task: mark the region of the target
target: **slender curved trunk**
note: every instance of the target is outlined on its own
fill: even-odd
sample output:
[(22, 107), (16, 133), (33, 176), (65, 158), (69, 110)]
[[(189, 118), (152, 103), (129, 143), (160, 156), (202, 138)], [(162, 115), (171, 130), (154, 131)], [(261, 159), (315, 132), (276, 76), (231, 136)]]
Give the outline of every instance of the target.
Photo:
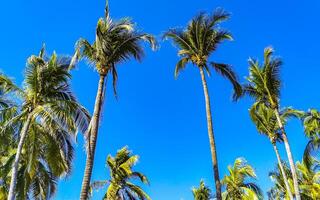
[(298, 181), (297, 176), (294, 160), (292, 155), (291, 150), (286, 133), (282, 123), (280, 117), (278, 109), (275, 109), (275, 113), (278, 123), (279, 126), (281, 130), (281, 134), (284, 142), (286, 151), (288, 158), (291, 171), (293, 180), (294, 188), (295, 192), (295, 196), (296, 200), (301, 200), (299, 189)]
[(202, 67), (200, 67), (200, 71), (203, 87), (205, 99), (206, 107), (207, 124), (209, 140), (210, 143), (211, 155), (213, 166), (214, 175), (216, 191), (216, 196), (217, 200), (222, 200), (221, 189), (221, 185), (219, 175), (218, 163), (217, 156), (216, 147), (215, 142), (213, 129), (211, 112), (210, 101), (207, 85), (204, 72)]
[(8, 197), (8, 200), (14, 200), (15, 198), (15, 192), (17, 181), (17, 177), (18, 173), (19, 163), (22, 151), (23, 146), (32, 120), (33, 115), (30, 111), (24, 124), (21, 130), (20, 137), (18, 145), (17, 150), (15, 157), (15, 159), (12, 165), (12, 172), (9, 191)]
[(287, 176), (284, 170), (284, 169), (280, 156), (278, 149), (276, 145), (276, 144), (271, 141), (272, 144), (276, 155), (279, 167), (284, 180), (285, 186), (287, 191), (288, 197), (289, 195), (290, 200), (294, 200), (291, 191), (288, 180)]
[(103, 102), (103, 95), (104, 89), (105, 75), (100, 75), (100, 78), (96, 97), (94, 111), (91, 121), (91, 127), (89, 136), (88, 140), (89, 146), (87, 154), (86, 164), (85, 168), (80, 197), (80, 200), (87, 200), (89, 196), (90, 183), (92, 172), (94, 159), (96, 144), (98, 132), (99, 123), (100, 119), (101, 109)]

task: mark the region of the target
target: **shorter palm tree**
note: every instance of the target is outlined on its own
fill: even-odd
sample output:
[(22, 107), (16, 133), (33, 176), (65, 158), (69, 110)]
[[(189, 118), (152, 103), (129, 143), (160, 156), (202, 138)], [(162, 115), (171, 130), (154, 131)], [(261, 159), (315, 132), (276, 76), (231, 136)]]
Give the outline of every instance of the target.
[(257, 177), (255, 173), (253, 168), (248, 164), (246, 160), (242, 158), (237, 158), (239, 159), (236, 159), (233, 166), (228, 166), (229, 175), (225, 175), (221, 182), (226, 187), (226, 191), (222, 195), (224, 200), (256, 200), (261, 199), (263, 198), (261, 189), (259, 187), (256, 183), (248, 181), (247, 182), (248, 179), (255, 180)]
[(199, 188), (194, 187), (192, 188), (192, 192), (193, 194), (194, 200), (210, 200), (211, 196), (211, 191), (208, 186), (207, 187), (202, 179), (200, 182), (200, 184)]
[(264, 59), (263, 63), (259, 63), (258, 61), (253, 59), (249, 59), (249, 76), (247, 77), (248, 83), (244, 85), (243, 93), (247, 95), (254, 98), (257, 103), (262, 103), (274, 110), (278, 125), (281, 131), (281, 136), (283, 140), (289, 162), (294, 184), (296, 200), (301, 200), (296, 170), (294, 160), (289, 142), (285, 128), (281, 121), (280, 114), (280, 92), (281, 86), (280, 73), (280, 69), (282, 65), (282, 60), (279, 58), (273, 56), (274, 51), (272, 47), (267, 47), (264, 51)]
[(150, 184), (146, 176), (139, 172), (131, 170), (132, 168), (137, 162), (140, 156), (136, 155), (131, 155), (131, 153), (126, 146), (124, 147), (118, 151), (115, 157), (108, 155), (106, 162), (106, 164), (110, 169), (110, 175), (111, 179), (109, 180), (96, 181), (91, 184), (91, 190), (100, 188), (104, 186), (109, 185), (104, 197), (105, 200), (123, 200), (127, 199), (134, 200), (151, 200), (151, 198), (145, 193), (141, 187), (129, 181), (131, 179), (136, 178), (140, 179), (141, 182), (145, 184)]

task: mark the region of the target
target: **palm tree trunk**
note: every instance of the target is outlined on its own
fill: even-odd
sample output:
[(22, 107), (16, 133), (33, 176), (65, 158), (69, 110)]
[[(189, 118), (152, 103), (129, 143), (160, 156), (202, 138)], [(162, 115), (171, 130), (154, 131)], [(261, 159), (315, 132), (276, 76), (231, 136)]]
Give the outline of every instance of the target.
[(294, 200), (292, 195), (288, 180), (287, 176), (284, 170), (284, 169), (280, 156), (278, 149), (276, 145), (276, 144), (271, 141), (272, 144), (276, 155), (279, 167), (284, 180), (285, 186), (287, 191), (288, 197), (289, 195), (290, 200)]
[(15, 159), (12, 165), (12, 172), (10, 185), (8, 197), (8, 200), (14, 200), (15, 198), (15, 190), (17, 182), (18, 168), (23, 146), (29, 129), (32, 119), (32, 112), (29, 112), (27, 119), (24, 124), (21, 130), (20, 137), (18, 145), (17, 150), (15, 157)]
[(90, 181), (91, 179), (92, 172), (94, 159), (96, 144), (98, 132), (99, 123), (102, 104), (103, 104), (103, 95), (104, 89), (105, 75), (100, 75), (100, 77), (96, 99), (95, 103), (94, 112), (91, 121), (91, 129), (89, 135), (88, 141), (87, 141), (89, 146), (88, 150), (87, 155), (85, 170), (83, 179), (81, 192), (80, 196), (80, 200), (87, 200), (89, 196)]
[(215, 142), (213, 129), (211, 112), (210, 101), (207, 85), (203, 69), (204, 68), (200, 67), (200, 71), (203, 87), (205, 99), (206, 107), (207, 124), (209, 140), (210, 144), (211, 154), (211, 159), (212, 157), (214, 175), (216, 190), (216, 196), (217, 200), (222, 200), (221, 189), (221, 185), (219, 175), (218, 164), (216, 148)]
[(275, 112), (275, 113), (278, 123), (278, 124), (281, 130), (281, 134), (284, 141), (286, 151), (288, 158), (291, 171), (293, 180), (294, 188), (295, 192), (295, 196), (296, 200), (301, 200), (299, 189), (298, 180), (293, 157), (291, 151), (291, 150), (286, 133), (281, 120), (278, 109), (276, 107)]

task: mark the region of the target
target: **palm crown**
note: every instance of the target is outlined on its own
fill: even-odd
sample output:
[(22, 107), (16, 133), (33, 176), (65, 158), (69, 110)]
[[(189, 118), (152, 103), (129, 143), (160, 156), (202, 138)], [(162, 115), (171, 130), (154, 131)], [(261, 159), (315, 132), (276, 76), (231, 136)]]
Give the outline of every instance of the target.
[(260, 188), (253, 182), (247, 182), (247, 179), (256, 179), (256, 175), (253, 168), (249, 165), (247, 163), (243, 158), (237, 158), (233, 166), (228, 166), (228, 170), (230, 174), (225, 176), (222, 181), (222, 184), (226, 186), (226, 190), (223, 194), (223, 199), (230, 200), (237, 199), (250, 200), (255, 199), (253, 200), (262, 199), (262, 193)]
[(303, 119), (303, 123), (305, 132), (308, 137), (317, 137), (320, 133), (320, 112), (315, 109), (311, 109), (304, 115)]
[(203, 180), (202, 181), (201, 179), (199, 188), (192, 188), (192, 192), (193, 194), (194, 200), (209, 200), (211, 197), (211, 191), (205, 184)]
[(111, 183), (109, 187), (107, 192), (107, 196), (111, 199), (117, 196), (127, 196), (131, 199), (139, 199), (143, 200), (146, 199), (150, 200), (150, 197), (138, 186), (128, 181), (129, 179), (134, 178), (139, 178), (143, 183), (148, 184), (148, 178), (141, 173), (136, 171), (132, 171), (132, 167), (135, 165), (138, 160), (138, 155), (129, 155), (132, 153), (125, 147), (118, 151), (115, 157), (109, 155), (107, 159), (107, 165), (109, 166), (111, 175)]
[[(250, 116), (252, 120), (255, 124), (259, 133), (266, 135), (270, 138), (273, 143), (280, 142), (282, 141), (280, 130), (274, 111), (263, 104), (259, 103), (255, 103), (250, 109)], [(285, 108), (280, 111), (280, 117), (283, 124), (287, 122), (289, 118), (296, 117), (298, 118), (303, 116), (303, 112), (290, 108)]]
[(270, 47), (264, 48), (264, 61), (261, 65), (257, 60), (249, 59), (249, 76), (247, 79), (249, 83), (244, 85), (244, 93), (255, 98), (257, 102), (263, 102), (268, 106), (272, 108), (279, 108), (280, 86), (280, 81), (279, 72), (282, 62), (280, 58), (273, 57), (274, 50)]
[(21, 108), (21, 114), (9, 121), (7, 125), (11, 125), (21, 119), (25, 118), (27, 113), (28, 114), (31, 110), (34, 117), (41, 121), (42, 124), (49, 127), (54, 126), (57, 124), (66, 131), (70, 133), (76, 133), (78, 128), (84, 133), (88, 125), (89, 115), (85, 108), (80, 105), (71, 91), (69, 80), (71, 76), (68, 69), (71, 59), (67, 57), (58, 57), (55, 53), (49, 58), (45, 56), (45, 50), (43, 47), (38, 56), (33, 55), (28, 59), (25, 74), (25, 78), (22, 90), (17, 86), (8, 78), (4, 75), (0, 75), (0, 84), (23, 101)]
[(180, 49), (178, 54), (181, 58), (178, 62), (175, 69), (175, 76), (177, 77), (180, 71), (185, 68), (188, 63), (192, 63), (200, 68), (204, 68), (209, 75), (210, 73), (209, 67), (213, 67), (216, 71), (216, 72), (229, 79), (233, 85), (235, 92), (235, 97), (241, 95), (241, 87), (237, 80), (237, 78), (235, 74), (230, 66), (226, 64), (211, 62), (209, 62), (209, 58), (216, 50), (219, 44), (226, 40), (231, 40), (232, 38), (231, 34), (227, 31), (219, 28), (219, 24), (229, 18), (229, 14), (221, 9), (217, 9), (212, 15), (208, 15), (204, 13), (201, 13), (193, 19), (190, 22), (185, 30), (175, 28), (170, 30), (164, 34), (164, 38), (171, 38), (176, 46)]
[(130, 179), (137, 178), (144, 184), (149, 184), (147, 177), (141, 173), (137, 171), (133, 171), (132, 168), (137, 162), (139, 158), (137, 155), (131, 155), (131, 153), (126, 146), (118, 151), (115, 157), (109, 155), (107, 158), (106, 163), (110, 170), (110, 181), (94, 181), (91, 187), (94, 189), (97, 189), (109, 183), (109, 185), (106, 193), (104, 199), (108, 200), (129, 199), (133, 200), (137, 199), (142, 200), (148, 200), (152, 199), (142, 190), (142, 188), (129, 181)]
[[(153, 49), (156, 49), (156, 42), (153, 36), (145, 33), (141, 33), (135, 30), (135, 26), (133, 22), (128, 18), (123, 18), (114, 22), (110, 17), (108, 2), (107, 3), (105, 13), (105, 18), (100, 18), (97, 24), (95, 41), (91, 44), (86, 39), (81, 39), (77, 42), (76, 47), (76, 52), (73, 60), (74, 62), (81, 57), (86, 58), (88, 62), (94, 66), (98, 73), (105, 76), (109, 73), (112, 74), (113, 80), (114, 89), (115, 89), (117, 78), (117, 74), (116, 65), (120, 63), (128, 60), (132, 57), (139, 61), (140, 61), (144, 54), (143, 48), (141, 46), (140, 41), (148, 41), (151, 45)], [(72, 63), (71, 66), (75, 66)]]

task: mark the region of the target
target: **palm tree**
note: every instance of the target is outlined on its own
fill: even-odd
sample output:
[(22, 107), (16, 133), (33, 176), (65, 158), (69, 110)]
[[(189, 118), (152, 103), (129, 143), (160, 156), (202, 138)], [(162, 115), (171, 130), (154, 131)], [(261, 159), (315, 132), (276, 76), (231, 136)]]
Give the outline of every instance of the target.
[(300, 180), (300, 186), (301, 192), (303, 199), (307, 200), (311, 200), (316, 199), (320, 197), (320, 162), (313, 158), (310, 162), (310, 158), (306, 163), (304, 159), (301, 163), (297, 161), (297, 168)]
[(44, 127), (50, 128), (55, 124), (70, 134), (76, 134), (78, 127), (83, 133), (86, 129), (88, 124), (89, 116), (86, 110), (77, 102), (70, 89), (69, 82), (68, 82), (71, 76), (68, 71), (69, 65), (72, 60), (64, 57), (59, 57), (54, 53), (51, 57), (47, 58), (45, 55), (45, 50), (43, 47), (40, 52), (39, 56), (32, 56), (28, 59), (25, 73), (24, 88), (22, 89), (17, 86), (8, 78), (1, 74), (0, 85), (6, 85), (11, 87), (11, 92), (15, 94), (17, 98), (20, 98), (23, 103), (20, 107), (20, 114), (13, 118), (7, 121), (1, 131), (5, 131), (20, 120), (21, 126), (19, 136), (19, 141), (12, 165), (11, 177), (8, 200), (13, 200), (15, 197), (19, 166), (24, 145), (32, 124), (35, 121), (39, 122)]
[[(250, 115), (252, 120), (255, 124), (257, 128), (258, 132), (268, 137), (272, 145), (276, 155), (280, 171), (283, 178), (288, 195), (290, 200), (293, 200), (293, 196), (291, 192), (289, 184), (288, 179), (284, 170), (279, 152), (276, 143), (279, 142), (283, 142), (277, 122), (276, 117), (273, 110), (269, 108), (263, 104), (256, 103), (251, 107), (250, 111)], [(284, 124), (285, 124), (290, 117), (299, 117), (303, 115), (303, 112), (295, 110), (291, 108), (286, 108), (280, 111), (280, 117), (283, 125)]]
[[(278, 163), (275, 169), (269, 173), (269, 177), (270, 177), (274, 184), (274, 185), (268, 192), (268, 199), (271, 200), (280, 200), (284, 199), (286, 200), (290, 200), (290, 198), (289, 194), (294, 192), (293, 186), (292, 175), (289, 167), (286, 162), (283, 162), (282, 160), (283, 172), (280, 168), (280, 166)], [(290, 190), (288, 190), (285, 184), (285, 180), (283, 177), (283, 173), (286, 174), (287, 179), (289, 184)]]
[(235, 92), (235, 98), (241, 94), (241, 87), (237, 80), (236, 76), (232, 69), (229, 65), (215, 62), (209, 62), (209, 58), (217, 48), (219, 44), (226, 40), (232, 40), (232, 35), (228, 32), (219, 28), (219, 24), (229, 18), (229, 14), (221, 9), (217, 9), (211, 16), (204, 13), (201, 13), (191, 20), (185, 30), (175, 29), (170, 30), (164, 34), (164, 38), (171, 38), (176, 46), (180, 49), (178, 54), (181, 58), (178, 62), (175, 69), (175, 77), (177, 77), (180, 71), (185, 68), (189, 62), (198, 67), (201, 76), (205, 99), (207, 122), (208, 132), (210, 144), (211, 154), (213, 165), (214, 177), (216, 189), (216, 196), (218, 200), (221, 200), (221, 187), (219, 175), (217, 153), (213, 129), (211, 112), (210, 101), (207, 84), (205, 76), (205, 70), (210, 76), (210, 67), (214, 68), (217, 73), (227, 78), (233, 85)]
[(221, 182), (226, 187), (226, 191), (222, 193), (223, 199), (228, 200), (256, 200), (261, 199), (263, 198), (261, 188), (253, 182), (248, 182), (247, 179), (255, 179), (257, 178), (253, 168), (248, 164), (246, 160), (242, 158), (237, 158), (239, 159), (236, 159), (233, 166), (228, 166), (229, 175), (225, 175)]
[(154, 50), (156, 46), (154, 37), (148, 34), (137, 32), (133, 22), (127, 18), (120, 19), (119, 21), (114, 21), (110, 18), (109, 11), (108, 0), (107, 2), (105, 12), (105, 18), (99, 18), (96, 29), (96, 40), (91, 45), (86, 39), (80, 39), (76, 45), (76, 52), (73, 60), (74, 62), (81, 57), (86, 58), (89, 63), (94, 66), (100, 77), (98, 87), (92, 120), (91, 120), (89, 129), (86, 136), (87, 142), (87, 154), (86, 165), (82, 184), (82, 188), (80, 198), (82, 200), (86, 200), (88, 196), (93, 165), (100, 117), (101, 113), (101, 108), (104, 102), (105, 86), (105, 78), (110, 74), (113, 79), (113, 85), (115, 96), (116, 94), (116, 85), (118, 77), (117, 72), (117, 68), (118, 64), (128, 61), (132, 57), (140, 62), (144, 54), (143, 49), (141, 45), (141, 41), (148, 41)]
[(192, 192), (193, 194), (194, 200), (210, 200), (211, 196), (211, 191), (205, 184), (203, 180), (202, 181), (201, 179), (199, 188), (192, 188)]
[(98, 189), (108, 184), (109, 185), (104, 197), (105, 200), (123, 200), (127, 199), (134, 200), (151, 200), (151, 198), (144, 192), (142, 188), (129, 181), (131, 179), (138, 178), (141, 182), (145, 184), (149, 184), (147, 177), (141, 173), (137, 171), (133, 171), (132, 167), (137, 163), (139, 158), (138, 155), (134, 155), (129, 151), (127, 147), (124, 147), (118, 151), (115, 157), (108, 155), (106, 162), (106, 164), (110, 169), (110, 174), (111, 180), (94, 181), (92, 185), (92, 189)]
[(278, 125), (281, 131), (281, 136), (284, 142), (293, 178), (296, 200), (301, 200), (300, 195), (298, 181), (293, 157), (291, 151), (289, 143), (279, 112), (280, 107), (279, 103), (280, 99), (280, 91), (281, 81), (279, 77), (279, 73), (282, 62), (280, 58), (273, 57), (273, 50), (270, 46), (264, 49), (264, 62), (261, 66), (258, 61), (249, 58), (249, 71), (250, 73), (247, 79), (249, 83), (244, 86), (244, 93), (254, 98), (256, 102), (265, 104), (268, 107), (274, 110), (274, 111)]

